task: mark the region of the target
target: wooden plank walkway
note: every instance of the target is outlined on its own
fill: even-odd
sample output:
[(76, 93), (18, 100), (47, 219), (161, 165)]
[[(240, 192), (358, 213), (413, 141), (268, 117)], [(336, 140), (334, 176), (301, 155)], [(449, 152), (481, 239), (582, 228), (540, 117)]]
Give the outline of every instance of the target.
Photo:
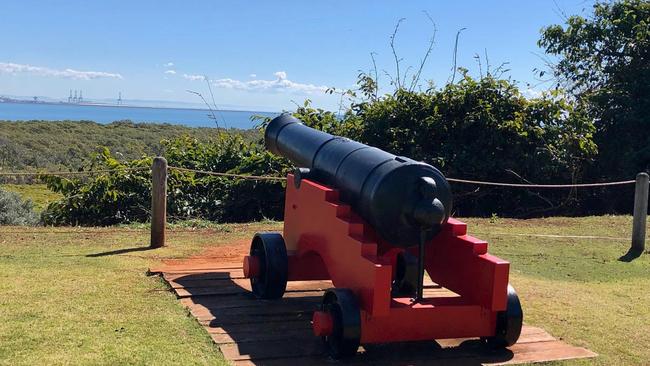
[[(313, 336), (310, 323), (311, 316), (322, 300), (323, 290), (333, 286), (330, 281), (303, 281), (289, 282), (285, 296), (280, 300), (268, 301), (255, 299), (251, 294), (249, 280), (244, 279), (240, 264), (228, 264), (216, 265), (217, 261), (201, 258), (193, 258), (175, 263), (165, 264), (149, 270), (151, 274), (161, 275), (192, 314), (205, 328), (226, 358), (234, 365), (331, 365), (337, 362), (327, 358), (319, 338)], [(362, 347), (354, 359), (339, 362), (344, 364), (401, 365), (485, 365), (526, 363), (592, 357), (597, 355), (586, 349), (572, 346), (556, 339), (542, 329), (525, 325), (519, 342), (508, 350), (494, 351), (486, 349), (478, 339), (456, 339), (425, 342), (413, 342)], [(450, 296), (456, 295), (429, 282), (424, 293)]]

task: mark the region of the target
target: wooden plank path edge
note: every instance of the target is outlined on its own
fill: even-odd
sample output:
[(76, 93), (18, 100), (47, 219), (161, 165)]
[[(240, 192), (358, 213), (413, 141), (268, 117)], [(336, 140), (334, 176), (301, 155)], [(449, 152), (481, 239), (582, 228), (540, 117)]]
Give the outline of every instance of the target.
[[(598, 355), (584, 348), (572, 346), (555, 338), (540, 328), (525, 325), (518, 343), (504, 351), (492, 351), (485, 348), (478, 339), (450, 339), (426, 342), (412, 342), (362, 347), (354, 359), (337, 362), (327, 358), (320, 340), (312, 334), (310, 322), (312, 313), (320, 303), (324, 290), (332, 286), (331, 281), (289, 281), (285, 295), (281, 300), (269, 301), (256, 299), (250, 292), (250, 283), (243, 276), (240, 263), (217, 264), (217, 260), (208, 258), (172, 261), (149, 269), (148, 275), (160, 275), (192, 315), (206, 330), (227, 360), (234, 366), (264, 365), (277, 366), (292, 365), (330, 365), (340, 363), (352, 365), (500, 365), (542, 362), (593, 357)], [(425, 294), (440, 296), (458, 296), (429, 282)]]

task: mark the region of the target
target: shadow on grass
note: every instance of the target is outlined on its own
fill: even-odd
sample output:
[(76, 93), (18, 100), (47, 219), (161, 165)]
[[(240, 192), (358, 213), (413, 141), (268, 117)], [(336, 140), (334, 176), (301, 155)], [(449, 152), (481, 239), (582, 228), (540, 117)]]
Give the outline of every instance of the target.
[(156, 248), (146, 247), (137, 247), (135, 248), (128, 248), (115, 250), (111, 251), (96, 253), (86, 255), (86, 257), (92, 258), (108, 256), (115, 255), (123, 254), (133, 252), (135, 252), (146, 251), (151, 250)]
[(622, 262), (628, 262), (628, 263), (641, 256), (644, 252), (643, 250), (633, 249), (635, 248), (630, 248), (628, 252), (625, 255), (621, 256), (618, 260)]

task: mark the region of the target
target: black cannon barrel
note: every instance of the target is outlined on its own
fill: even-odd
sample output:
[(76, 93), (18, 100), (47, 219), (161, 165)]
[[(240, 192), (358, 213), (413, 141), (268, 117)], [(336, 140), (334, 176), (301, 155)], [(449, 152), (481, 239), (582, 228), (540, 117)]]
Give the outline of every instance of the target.
[(288, 114), (283, 114), (270, 122), (265, 131), (265, 142), (267, 149), (276, 154), (285, 157), (301, 168), (309, 168), (304, 177), (339, 190), (341, 194), (341, 200), (351, 205), (355, 212), (371, 224), (383, 239), (396, 246), (406, 247), (418, 244), (423, 230), (429, 240), (437, 233), (449, 217), (452, 204), (452, 196), (448, 182), (440, 171), (430, 165), (404, 157), (397, 156), (346, 138), (335, 136), (307, 127), (296, 118)]

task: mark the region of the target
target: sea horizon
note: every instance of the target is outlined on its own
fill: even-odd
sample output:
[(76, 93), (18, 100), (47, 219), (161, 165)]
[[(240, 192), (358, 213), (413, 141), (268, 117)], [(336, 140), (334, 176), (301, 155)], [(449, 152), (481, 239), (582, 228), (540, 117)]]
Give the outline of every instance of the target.
[(107, 124), (119, 121), (129, 120), (135, 123), (165, 123), (181, 125), (192, 127), (213, 127), (247, 129), (253, 128), (258, 123), (252, 120), (252, 116), (272, 117), (277, 116), (281, 112), (253, 111), (224, 109), (214, 110), (186, 107), (161, 107), (130, 105), (114, 105), (99, 103), (72, 103), (41, 101), (37, 102), (25, 101), (5, 101), (0, 103), (0, 120), (11, 121), (31, 121), (35, 120), (50, 121), (91, 121), (102, 124)]

